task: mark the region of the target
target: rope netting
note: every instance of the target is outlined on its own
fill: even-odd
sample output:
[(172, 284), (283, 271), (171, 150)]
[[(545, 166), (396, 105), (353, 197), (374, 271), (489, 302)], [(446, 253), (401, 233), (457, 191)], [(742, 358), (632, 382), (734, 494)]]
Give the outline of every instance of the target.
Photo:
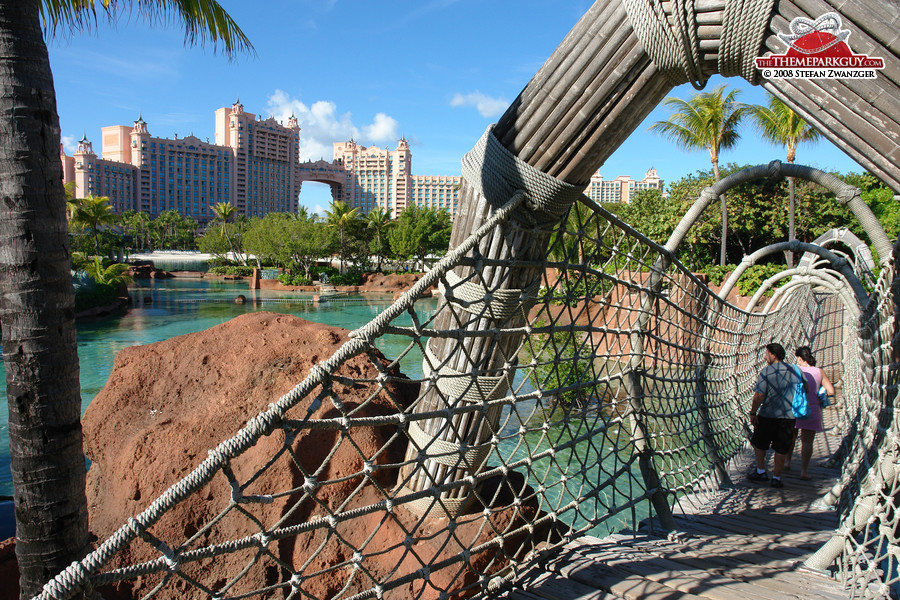
[[(598, 535), (669, 519), (671, 506), (686, 494), (728, 485), (727, 467), (748, 443), (747, 411), (756, 377), (764, 363), (761, 347), (774, 339), (789, 348), (812, 343), (842, 390), (843, 478), (834, 493), (845, 527), (834, 537), (840, 548), (823, 567), (836, 565), (847, 582), (896, 579), (896, 454), (893, 265), (884, 267), (860, 327), (846, 318), (845, 300), (815, 278), (772, 299), (778, 308), (747, 312), (723, 301), (663, 248), (583, 196), (553, 232), (546, 261), (531, 262), (494, 257), (491, 234), (502, 225), (511, 237), (547, 235), (547, 228), (517, 215), (528, 206), (520, 192), (443, 259), (409, 291), (308, 374), (304, 380), (216, 448), (196, 468), (45, 587), (39, 599), (67, 598), (79, 591), (140, 598), (461, 598), (500, 588), (548, 552), (586, 533)], [(436, 311), (419, 310), (423, 293), (435, 284), (443, 291)], [(385, 336), (404, 341), (403, 350), (385, 359), (377, 344)], [(202, 504), (203, 524), (186, 530), (171, 525), (196, 518)], [(534, 284), (521, 285), (523, 271), (535, 274)]]

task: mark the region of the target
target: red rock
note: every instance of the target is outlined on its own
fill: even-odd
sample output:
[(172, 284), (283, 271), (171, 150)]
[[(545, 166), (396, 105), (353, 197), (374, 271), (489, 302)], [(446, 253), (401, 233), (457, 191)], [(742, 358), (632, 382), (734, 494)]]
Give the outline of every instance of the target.
[[(92, 463), (87, 479), (91, 530), (102, 541), (207, 457), (207, 450), (232, 435), (250, 418), (304, 379), (313, 365), (329, 357), (346, 338), (347, 331), (272, 313), (249, 313), (209, 330), (119, 352), (107, 384), (90, 405), (84, 417), (85, 450)], [(347, 585), (346, 596), (370, 588), (373, 582), (398, 578), (496, 537), (496, 532), (518, 527), (537, 512), (528, 506), (498, 510), (486, 526), (480, 510), (462, 519), (452, 533), (443, 519), (421, 519), (399, 506), (390, 513), (378, 511), (339, 522), (332, 531), (321, 528), (269, 543), (264, 554), (228, 592), (231, 596), (290, 579), (273, 557), (303, 575), (302, 589), (315, 598), (329, 598)], [(302, 429), (287, 446), (283, 429), (277, 429), (233, 461), (230, 467), (248, 495), (287, 492), (270, 502), (239, 505), (267, 527), (297, 525), (378, 503), (396, 485), (397, 465), (403, 461), (407, 440), (393, 425), (342, 430)], [(175, 507), (150, 529), (152, 534), (173, 549), (196, 536), (182, 551), (257, 534), (261, 528), (233, 507), (213, 528), (202, 528), (229, 506), (231, 490), (225, 476), (218, 473), (208, 485)], [(471, 557), (468, 567), (457, 564), (386, 594), (387, 598), (437, 599), (441, 590), (456, 591), (476, 581), (481, 571), (493, 572), (503, 567), (506, 559), (492, 560), (499, 552), (493, 548)], [(417, 396), (415, 386), (389, 385), (390, 395), (369, 384), (335, 379), (332, 387), (343, 403), (343, 410), (359, 417), (387, 414), (407, 405)], [(252, 549), (181, 566), (184, 573), (217, 591), (251, 562), (258, 549)], [(106, 598), (130, 598), (146, 594), (162, 577), (151, 574), (103, 591)], [(160, 552), (138, 539), (116, 557), (108, 569), (160, 558)], [(336, 374), (356, 379), (374, 379), (379, 372), (367, 357), (354, 357), (343, 364)], [(176, 576), (155, 598), (208, 598)], [(311, 416), (316, 419), (339, 418), (343, 414), (326, 396)], [(308, 397), (288, 412), (288, 419), (303, 420), (313, 401)], [(301, 491), (307, 477), (314, 474), (318, 484), (313, 500)], [(361, 569), (351, 578), (354, 549), (361, 549)], [(411, 552), (401, 544), (408, 532), (414, 539)], [(506, 552), (515, 553), (521, 540), (511, 540)], [(282, 589), (265, 597), (284, 598), (290, 589)], [(366, 476), (362, 452), (374, 469)], [(275, 461), (259, 477), (253, 475), (270, 460)]]

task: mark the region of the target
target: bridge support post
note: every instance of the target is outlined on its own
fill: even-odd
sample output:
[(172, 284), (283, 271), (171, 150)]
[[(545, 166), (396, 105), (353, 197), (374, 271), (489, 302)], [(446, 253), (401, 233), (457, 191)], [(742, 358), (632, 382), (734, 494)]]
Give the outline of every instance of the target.
[(661, 487), (662, 483), (653, 461), (653, 450), (647, 428), (643, 418), (644, 410), (643, 367), (630, 369), (626, 382), (629, 405), (629, 418), (632, 440), (637, 454), (642, 477), (648, 490), (653, 490), (650, 500), (661, 525), (666, 532), (677, 530), (677, 525), (672, 514), (667, 491)]
[[(622, 2), (596, 1), (501, 118), (491, 134), (518, 161), (581, 193), (598, 167), (631, 134), (674, 85), (670, 76), (660, 71), (643, 50)], [(440, 308), (433, 327), (460, 332), (452, 337), (435, 338), (427, 348), (428, 376), (414, 412), (445, 410), (448, 416), (414, 420), (404, 467), (399, 479), (413, 493), (471, 477), (484, 465), (484, 446), (490, 442), (497, 419), (487, 407), (464, 420), (451, 416), (447, 410), (462, 403), (495, 398), (509, 388), (504, 376), (515, 363), (522, 334), (482, 335), (503, 323), (506, 330), (525, 323), (524, 311), (497, 321), (485, 310), (479, 317), (463, 310), (461, 304), (447, 303)], [(522, 220), (512, 219), (488, 235), (463, 266), (455, 268), (453, 279), (495, 297), (503, 291), (520, 290), (523, 296), (542, 275), (552, 228), (547, 220), (540, 226), (523, 225)], [(513, 175), (495, 173), (490, 156), (481, 164), (472, 164), (460, 189), (460, 211), (456, 218), (450, 246), (454, 248), (493, 215), (517, 191), (524, 188), (531, 200), (537, 199), (531, 190), (515, 184), (525, 170), (517, 166)], [(438, 501), (451, 511), (457, 510), (472, 493), (467, 484), (427, 498), (429, 508)], [(497, 261), (509, 259), (532, 262), (528, 266), (512, 268)], [(554, 210), (557, 226), (568, 210)], [(463, 382), (468, 375), (469, 385), (451, 386), (448, 381)], [(540, 212), (526, 205), (522, 213)], [(456, 453), (456, 463), (447, 464)]]

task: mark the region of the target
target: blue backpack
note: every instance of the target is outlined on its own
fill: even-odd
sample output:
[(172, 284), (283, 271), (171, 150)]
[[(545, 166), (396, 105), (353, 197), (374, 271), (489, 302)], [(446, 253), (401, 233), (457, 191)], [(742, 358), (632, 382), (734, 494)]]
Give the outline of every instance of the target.
[(802, 372), (798, 366), (792, 365), (793, 368), (798, 377), (798, 381), (795, 385), (794, 394), (792, 404), (792, 411), (796, 419), (806, 419), (809, 415), (809, 407), (805, 388), (804, 384), (805, 378)]

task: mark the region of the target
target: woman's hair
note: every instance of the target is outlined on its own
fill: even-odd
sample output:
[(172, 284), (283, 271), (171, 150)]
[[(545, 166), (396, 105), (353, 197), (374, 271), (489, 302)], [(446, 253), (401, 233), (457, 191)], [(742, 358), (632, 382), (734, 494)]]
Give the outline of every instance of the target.
[(816, 360), (812, 354), (811, 349), (807, 346), (799, 346), (796, 350), (794, 355), (802, 359), (811, 366), (816, 366)]

